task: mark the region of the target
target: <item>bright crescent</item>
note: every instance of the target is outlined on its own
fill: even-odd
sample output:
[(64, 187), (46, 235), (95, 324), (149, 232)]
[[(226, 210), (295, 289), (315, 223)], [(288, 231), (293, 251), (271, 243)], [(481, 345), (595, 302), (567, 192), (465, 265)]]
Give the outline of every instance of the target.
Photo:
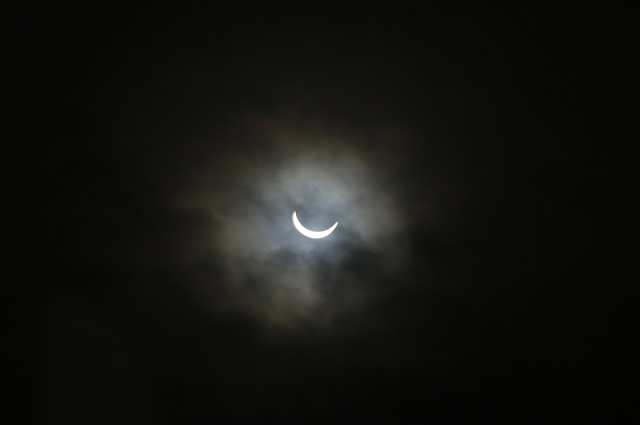
[(296, 229), (303, 235), (309, 238), (318, 239), (326, 237), (334, 231), (338, 224), (338, 222), (336, 222), (329, 228), (323, 231), (313, 231), (306, 228), (302, 225), (298, 219), (295, 210), (292, 215), (293, 224)]

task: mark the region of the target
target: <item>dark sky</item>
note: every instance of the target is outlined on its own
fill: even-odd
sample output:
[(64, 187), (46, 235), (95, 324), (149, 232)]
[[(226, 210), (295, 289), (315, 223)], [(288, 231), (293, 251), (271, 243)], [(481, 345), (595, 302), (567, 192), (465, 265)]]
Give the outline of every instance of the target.
[[(349, 11), (317, 6), (317, 11), (129, 10), (51, 10), (25, 26), (36, 43), (28, 76), (37, 92), (38, 118), (26, 131), (33, 141), (21, 150), (17, 169), (26, 188), (22, 196), (36, 203), (23, 217), (32, 224), (18, 256), (27, 277), (43, 288), (38, 317), (38, 418), (45, 424), (230, 424), (243, 423), (316, 424), (339, 423), (440, 424), (484, 422), (531, 423), (617, 422), (631, 407), (614, 387), (626, 373), (627, 334), (617, 325), (627, 317), (615, 275), (627, 237), (628, 160), (613, 167), (617, 141), (626, 138), (618, 125), (632, 115), (615, 109), (625, 96), (621, 76), (629, 69), (618, 42), (626, 37), (621, 11), (493, 10), (405, 10), (400, 17), (386, 10)], [(333, 234), (324, 240), (306, 240), (290, 223), (294, 209), (306, 225), (319, 229), (340, 223)]]

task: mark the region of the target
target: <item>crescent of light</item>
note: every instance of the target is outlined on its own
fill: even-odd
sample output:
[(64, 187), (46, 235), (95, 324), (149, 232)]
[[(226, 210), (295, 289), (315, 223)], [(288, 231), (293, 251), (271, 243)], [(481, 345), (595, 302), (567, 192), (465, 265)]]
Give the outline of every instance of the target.
[(306, 228), (302, 225), (298, 219), (295, 210), (292, 215), (292, 219), (294, 227), (303, 235), (309, 238), (318, 239), (326, 237), (334, 231), (338, 224), (338, 222), (336, 222), (329, 228), (323, 231), (313, 231)]

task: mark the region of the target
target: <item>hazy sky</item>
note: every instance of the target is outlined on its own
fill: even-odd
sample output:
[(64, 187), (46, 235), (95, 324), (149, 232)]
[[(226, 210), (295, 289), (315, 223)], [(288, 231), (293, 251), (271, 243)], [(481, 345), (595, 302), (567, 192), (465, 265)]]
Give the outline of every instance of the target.
[[(36, 143), (25, 144), (18, 163), (24, 198), (34, 202), (21, 217), (29, 223), (18, 252), (28, 288), (43, 283), (40, 407), (44, 423), (370, 423), (375, 419), (388, 423), (548, 422), (550, 415), (568, 424), (587, 403), (582, 395), (623, 371), (622, 362), (591, 361), (619, 342), (604, 304), (619, 244), (596, 245), (600, 222), (621, 238), (629, 232), (610, 211), (622, 214), (630, 198), (623, 190), (624, 178), (605, 184), (615, 172), (605, 164), (615, 126), (604, 125), (609, 115), (593, 106), (609, 104), (618, 80), (608, 77), (612, 87), (596, 84), (605, 68), (616, 74), (626, 66), (600, 32), (598, 22), (520, 8), (512, 11), (420, 12), (348, 20), (305, 14), (292, 18), (266, 19), (264, 15), (165, 11), (156, 18), (143, 12), (86, 15), (58, 10), (36, 32), (38, 65), (30, 69), (43, 113), (37, 124), (26, 129)], [(308, 228), (323, 229), (338, 221), (338, 228), (326, 239), (308, 240), (290, 222), (293, 210)], [(593, 261), (594, 246), (610, 248)], [(34, 251), (47, 254), (34, 266)]]

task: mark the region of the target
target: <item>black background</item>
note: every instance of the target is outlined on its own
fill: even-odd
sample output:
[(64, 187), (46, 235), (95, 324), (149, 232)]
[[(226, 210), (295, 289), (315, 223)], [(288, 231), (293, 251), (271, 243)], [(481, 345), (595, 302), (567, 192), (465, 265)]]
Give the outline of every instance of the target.
[[(629, 311), (623, 307), (625, 284), (619, 269), (626, 254), (630, 162), (618, 148), (628, 137), (621, 128), (631, 116), (623, 77), (630, 67), (622, 43), (629, 35), (623, 11), (530, 10), (405, 10), (401, 15), (385, 10), (344, 10), (318, 5), (310, 10), (98, 10), (52, 10), (23, 25), (36, 45), (29, 47), (28, 87), (35, 88), (38, 111), (25, 130), (30, 139), (16, 160), (27, 229), (19, 253), (22, 281), (42, 289), (39, 325), (37, 417), (43, 423), (382, 423), (559, 422), (617, 422), (632, 410), (623, 387), (630, 356), (626, 350), (632, 335), (623, 330)], [(441, 152), (468, 165), (457, 176), (469, 183), (463, 196), (470, 208), (453, 221), (459, 236), (454, 242), (438, 241), (426, 226), (409, 229), (410, 258), (394, 291), (349, 318), (356, 322), (386, 324), (325, 332), (268, 330), (252, 317), (216, 314), (199, 309), (182, 288), (183, 270), (142, 271), (141, 260), (126, 248), (164, 228), (171, 229), (159, 245), (191, 229), (188, 217), (154, 217), (154, 209), (163, 199), (160, 173), (149, 175), (143, 164), (159, 152), (187, 150), (204, 122), (219, 126), (247, 110), (267, 115), (283, 108), (320, 118), (332, 125), (362, 129), (386, 119), (414, 134), (435, 134), (442, 142)], [(411, 180), (419, 187), (426, 174), (423, 156), (433, 152), (416, 143), (411, 150)], [(151, 128), (163, 137), (122, 148), (117, 145), (120, 135)], [(424, 261), (442, 284), (434, 288), (425, 284)], [(353, 270), (366, 269), (370, 257), (354, 258)], [(189, 168), (167, 162), (167, 174)], [(407, 204), (421, 201), (415, 191), (407, 194)], [(153, 282), (153, 291), (145, 290), (140, 280)]]

